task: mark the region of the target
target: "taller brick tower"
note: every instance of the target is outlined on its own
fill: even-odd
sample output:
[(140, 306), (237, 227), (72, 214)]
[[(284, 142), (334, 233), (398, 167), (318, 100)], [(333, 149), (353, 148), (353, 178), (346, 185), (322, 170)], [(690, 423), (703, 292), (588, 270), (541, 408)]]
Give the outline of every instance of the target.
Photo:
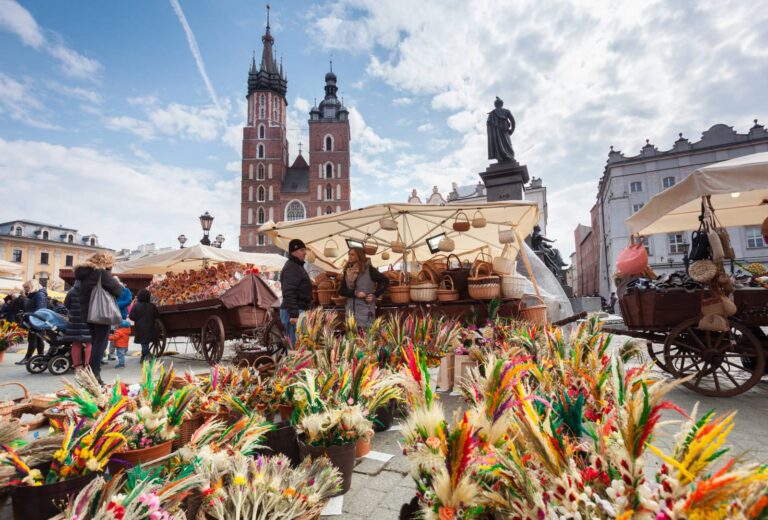
[(257, 70), (254, 55), (248, 77), (248, 104), (247, 123), (243, 130), (241, 214), (240, 247), (241, 251), (280, 252), (277, 248), (271, 247), (266, 236), (258, 233), (258, 227), (268, 220), (282, 220), (280, 193), (288, 162), (288, 144), (286, 136), (286, 106), (287, 79), (283, 71), (282, 63), (278, 66), (273, 49), (274, 40), (270, 32), (268, 6), (266, 32), (262, 38), (263, 50), (260, 65)]
[(332, 68), (325, 76), (325, 96), (319, 106), (315, 106), (310, 110), (309, 133), (310, 161), (309, 165), (310, 191), (310, 216), (316, 216), (350, 209), (350, 130), (347, 109), (337, 97), (337, 76), (333, 73)]

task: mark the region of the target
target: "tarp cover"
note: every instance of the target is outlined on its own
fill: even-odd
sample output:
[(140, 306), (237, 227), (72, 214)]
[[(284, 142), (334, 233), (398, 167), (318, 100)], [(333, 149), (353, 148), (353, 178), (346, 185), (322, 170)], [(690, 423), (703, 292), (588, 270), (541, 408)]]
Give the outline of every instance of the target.
[(22, 265), (18, 263), (11, 262), (0, 260), (0, 276), (15, 275), (21, 274), (24, 270)]
[(701, 197), (709, 196), (717, 218), (724, 227), (761, 224), (768, 215), (768, 205), (762, 203), (768, 198), (768, 153), (763, 152), (749, 155), (705, 166), (696, 170), (676, 185), (656, 195), (640, 210), (624, 221), (630, 235), (648, 235), (696, 229), (699, 225), (698, 218), (701, 212)]
[[(278, 247), (287, 250), (290, 239), (300, 238), (317, 257), (316, 264), (338, 271), (346, 261), (348, 249), (345, 239), (360, 241), (370, 237), (378, 246), (378, 252), (370, 257), (374, 266), (381, 266), (400, 261), (402, 255), (391, 253), (390, 243), (399, 237), (411, 252), (408, 260), (425, 260), (436, 254), (429, 249), (426, 240), (444, 233), (455, 242), (455, 255), (471, 255), (483, 248), (492, 255), (499, 255), (503, 247), (499, 242), (499, 231), (515, 228), (522, 237), (528, 236), (539, 220), (539, 209), (535, 201), (516, 201), (476, 204), (461, 204), (440, 206), (421, 204), (380, 204), (353, 210), (321, 216), (299, 221), (269, 222), (259, 229), (268, 235)], [(480, 228), (471, 227), (467, 232), (455, 232), (452, 226), (457, 217), (463, 220), (462, 212), (471, 221), (478, 210), (487, 221), (487, 226)], [(393, 218), (398, 224), (398, 231), (382, 230), (379, 222), (383, 218)], [(325, 246), (336, 244), (338, 251), (336, 255), (325, 256)], [(511, 257), (517, 256), (518, 244), (512, 244)], [(386, 260), (381, 257), (382, 252), (390, 252), (390, 259)], [(432, 242), (436, 247), (437, 239)]]
[(203, 268), (205, 264), (213, 264), (231, 261), (246, 264), (252, 264), (261, 270), (267, 272), (281, 270), (286, 260), (282, 255), (239, 252), (197, 244), (191, 247), (175, 250), (134, 260), (116, 263), (113, 269), (114, 274), (163, 274), (167, 272), (181, 272), (186, 270)]
[(220, 299), (223, 304), (226, 308), (230, 308), (255, 305), (260, 308), (265, 309), (272, 307), (278, 302), (278, 298), (263, 279), (257, 275), (248, 275), (236, 285), (227, 291)]

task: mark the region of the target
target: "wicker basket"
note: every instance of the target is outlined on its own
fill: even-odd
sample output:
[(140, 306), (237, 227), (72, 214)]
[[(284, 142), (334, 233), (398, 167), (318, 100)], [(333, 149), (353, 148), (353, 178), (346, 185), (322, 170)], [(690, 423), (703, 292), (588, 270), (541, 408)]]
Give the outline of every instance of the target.
[(500, 255), (501, 256), (494, 257), (492, 263), (494, 272), (501, 275), (510, 275), (516, 272), (516, 263), (514, 259), (509, 256), (509, 245), (505, 244)]
[(481, 300), (492, 300), (501, 296), (501, 286), (499, 276), (493, 274), (487, 262), (479, 262), (473, 267), (471, 275), (468, 279), (468, 290), (470, 298)]
[(523, 296), (526, 284), (526, 279), (521, 276), (514, 275), (510, 276), (501, 276), (501, 284), (502, 296), (505, 298), (519, 299)]
[(31, 404), (35, 409), (44, 410), (51, 407), (57, 401), (57, 397), (53, 396), (40, 395), (36, 395), (31, 398)]
[(397, 286), (390, 286), (389, 290), (390, 294), (390, 298), (392, 303), (401, 305), (410, 303), (411, 299), (410, 294), (410, 287), (407, 285), (401, 285)]
[(346, 305), (347, 297), (341, 296), (333, 296), (331, 299), (334, 305), (338, 307), (343, 307)]
[(398, 223), (392, 218), (386, 217), (379, 220), (379, 224), (381, 229), (385, 230), (394, 231), (398, 231)]
[(453, 223), (453, 230), (460, 232), (464, 232), (469, 231), (471, 225), (469, 219), (465, 213), (462, 211), (457, 214)]
[(335, 287), (328, 289), (318, 289), (318, 302), (320, 305), (327, 306), (332, 304), (332, 300), (336, 293)]
[(371, 256), (375, 255), (378, 250), (378, 243), (373, 238), (368, 237), (362, 241), (362, 248), (366, 255)]
[(445, 275), (441, 281), (440, 285), (437, 291), (437, 297), (438, 301), (443, 302), (450, 302), (458, 300), (460, 296), (458, 291), (454, 287), (453, 279), (449, 276)]
[(20, 387), (23, 392), (23, 397), (18, 398), (2, 402), (0, 402), (0, 417), (12, 415), (15, 407), (24, 406), (31, 404), (31, 400), (29, 398), (29, 393), (27, 389), (23, 384), (16, 382), (7, 382), (5, 383), (0, 383), (0, 387), (12, 385)]
[(410, 287), (410, 297), (413, 302), (432, 302), (437, 300), (437, 295), (438, 285), (436, 281), (434, 273), (429, 269), (425, 268), (417, 275), (415, 282), (412, 283)]
[(521, 299), (518, 305), (518, 313), (521, 319), (532, 322), (539, 325), (547, 325), (547, 306), (543, 303), (543, 299), (537, 295), (527, 295), (536, 299), (540, 302), (534, 305), (526, 305), (524, 299)]
[(423, 263), (423, 269), (429, 270), (434, 276), (436, 280), (442, 278), (448, 268), (449, 263), (447, 255), (438, 254)]
[(487, 221), (481, 211), (477, 210), (473, 216), (471, 223), (473, 228), (483, 228), (487, 226)]
[(195, 431), (206, 422), (202, 414), (195, 414), (194, 416), (184, 419), (178, 428), (177, 436), (173, 443), (173, 449), (176, 450), (184, 446), (189, 443)]

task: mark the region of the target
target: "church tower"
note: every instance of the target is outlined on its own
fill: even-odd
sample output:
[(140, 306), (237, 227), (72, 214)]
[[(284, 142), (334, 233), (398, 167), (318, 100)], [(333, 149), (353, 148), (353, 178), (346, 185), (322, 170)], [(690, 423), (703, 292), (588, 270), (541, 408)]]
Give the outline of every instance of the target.
[(240, 250), (251, 252), (280, 252), (265, 235), (258, 233), (258, 227), (269, 220), (278, 221), (283, 220), (280, 192), (288, 164), (288, 145), (286, 133), (286, 107), (287, 78), (283, 70), (282, 63), (278, 65), (273, 48), (274, 40), (270, 32), (269, 9), (267, 5), (267, 20), (265, 33), (262, 38), (263, 50), (258, 70), (254, 54), (248, 76), (247, 111), (247, 123), (243, 130)]
[(311, 217), (350, 209), (350, 131), (348, 116), (349, 112), (337, 96), (337, 77), (333, 71), (331, 61), (331, 69), (325, 76), (325, 96), (319, 106), (313, 106), (310, 112), (309, 127), (309, 185), (309, 216)]

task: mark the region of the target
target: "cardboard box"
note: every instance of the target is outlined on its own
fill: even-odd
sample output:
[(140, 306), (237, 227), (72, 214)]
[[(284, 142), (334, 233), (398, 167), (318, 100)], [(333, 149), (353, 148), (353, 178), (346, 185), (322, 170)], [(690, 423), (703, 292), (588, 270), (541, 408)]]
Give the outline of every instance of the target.
[(441, 360), (437, 381), (437, 388), (441, 391), (450, 391), (453, 386), (454, 380), (454, 354), (446, 354)]
[(469, 355), (454, 355), (454, 372), (453, 385), (455, 386), (459, 384), (462, 380), (462, 379), (468, 375), (469, 369), (475, 364), (471, 360)]

